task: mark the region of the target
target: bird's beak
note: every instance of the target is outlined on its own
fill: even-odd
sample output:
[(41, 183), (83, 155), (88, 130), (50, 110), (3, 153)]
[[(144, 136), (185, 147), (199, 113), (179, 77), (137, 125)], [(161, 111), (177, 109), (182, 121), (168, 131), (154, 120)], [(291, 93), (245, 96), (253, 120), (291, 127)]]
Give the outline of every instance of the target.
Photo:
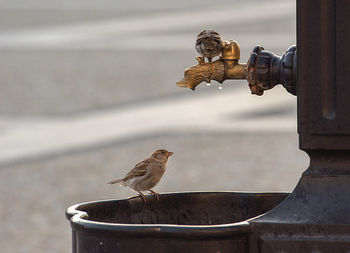
[(167, 157), (171, 157), (169, 156), (173, 155), (173, 152), (168, 152), (167, 155)]

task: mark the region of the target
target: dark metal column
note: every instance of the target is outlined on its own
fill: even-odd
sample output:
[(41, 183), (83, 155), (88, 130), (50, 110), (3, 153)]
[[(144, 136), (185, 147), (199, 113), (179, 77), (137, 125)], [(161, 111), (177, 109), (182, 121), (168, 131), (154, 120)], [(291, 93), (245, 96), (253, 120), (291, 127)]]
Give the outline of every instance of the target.
[(298, 105), (298, 129), (300, 140), (300, 148), (310, 156), (310, 166), (304, 173), (293, 193), (277, 207), (265, 215), (251, 222), (253, 231), (251, 252), (345, 252), (350, 250), (350, 33), (350, 0), (297, 0), (297, 25), (298, 83), (297, 87)]

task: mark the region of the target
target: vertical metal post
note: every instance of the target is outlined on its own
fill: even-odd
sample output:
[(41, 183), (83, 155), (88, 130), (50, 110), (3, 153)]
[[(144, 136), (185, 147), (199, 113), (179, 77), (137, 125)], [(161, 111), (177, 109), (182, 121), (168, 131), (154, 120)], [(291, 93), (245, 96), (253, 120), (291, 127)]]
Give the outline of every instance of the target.
[(308, 153), (310, 160), (309, 168), (304, 172), (297, 186), (291, 195), (277, 207), (265, 215), (251, 222), (253, 230), (259, 240), (257, 241), (258, 247), (251, 252), (342, 252), (350, 251), (350, 84), (350, 0), (297, 0), (297, 38), (298, 72), (297, 94), (298, 98), (298, 130), (301, 149)]

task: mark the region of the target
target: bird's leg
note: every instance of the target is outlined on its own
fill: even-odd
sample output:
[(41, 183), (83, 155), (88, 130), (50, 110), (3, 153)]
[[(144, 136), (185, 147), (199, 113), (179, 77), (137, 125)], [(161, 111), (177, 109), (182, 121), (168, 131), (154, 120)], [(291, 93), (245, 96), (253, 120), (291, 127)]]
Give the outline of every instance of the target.
[(156, 192), (150, 189), (149, 191), (152, 193), (150, 194), (153, 194), (156, 198), (158, 202), (159, 200), (159, 194)]
[(142, 199), (143, 199), (144, 203), (146, 203), (146, 197), (145, 196), (142, 192), (138, 191), (139, 194)]

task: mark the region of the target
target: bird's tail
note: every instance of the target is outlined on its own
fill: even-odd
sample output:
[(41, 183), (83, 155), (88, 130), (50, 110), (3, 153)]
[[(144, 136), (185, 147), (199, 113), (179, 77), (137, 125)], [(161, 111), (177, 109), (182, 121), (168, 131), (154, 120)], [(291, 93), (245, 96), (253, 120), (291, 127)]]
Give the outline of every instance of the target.
[(123, 179), (117, 179), (115, 180), (113, 180), (106, 183), (108, 184), (113, 184), (123, 182)]

